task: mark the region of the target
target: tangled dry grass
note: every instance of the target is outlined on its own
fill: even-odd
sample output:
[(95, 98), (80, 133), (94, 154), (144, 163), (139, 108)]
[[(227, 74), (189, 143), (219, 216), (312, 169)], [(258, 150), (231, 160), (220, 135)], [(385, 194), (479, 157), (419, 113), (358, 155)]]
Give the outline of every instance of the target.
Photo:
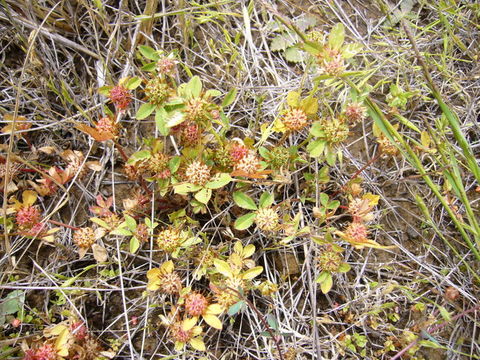
[[(480, 144), (480, 69), (478, 65), (480, 6), (473, 1), (374, 1), (367, 5), (361, 1), (227, 1), (152, 0), (136, 1), (16, 1), (0, 1), (0, 109), (5, 127), (13, 117), (24, 116), (29, 127), (16, 134), (2, 133), (1, 155), (3, 165), (16, 162), (21, 169), (13, 184), (11, 171), (3, 177), (3, 215), (11, 197), (29, 188), (29, 181), (50, 166), (65, 166), (64, 150), (83, 152), (82, 167), (91, 160), (96, 166), (83, 177), (78, 174), (53, 196), (38, 199), (44, 218), (67, 225), (55, 234), (54, 243), (8, 232), (8, 223), (1, 221), (4, 237), (0, 267), (0, 295), (4, 305), (9, 293), (22, 291), (24, 312), (32, 317), (19, 324), (5, 320), (0, 358), (23, 358), (22, 352), (50, 326), (72, 317), (84, 323), (110, 357), (117, 359), (368, 359), (406, 358), (419, 359), (478, 359), (480, 354), (478, 322), (479, 274), (479, 233), (465, 225), (472, 244), (466, 244), (457, 226), (416, 167), (404, 155), (382, 158), (372, 128), (372, 116), (353, 129), (353, 135), (340, 147), (344, 159), (330, 167), (329, 180), (325, 185), (314, 179), (324, 164), (306, 154), (282, 185), (257, 184), (252, 194), (275, 191), (278, 203), (285, 202), (291, 215), (301, 214), (301, 227), (309, 225), (313, 236), (320, 225), (314, 214), (321, 192), (336, 194), (358, 173), (365, 191), (381, 196), (370, 238), (384, 245), (395, 245), (391, 249), (346, 248), (344, 258), (352, 270), (335, 276), (333, 290), (323, 295), (317, 283), (319, 246), (308, 236), (300, 236), (283, 246), (258, 230), (236, 232), (230, 212), (233, 205), (198, 215), (196, 231), (205, 233), (216, 243), (231, 249), (236, 239), (257, 245), (254, 260), (264, 268), (261, 278), (277, 284), (278, 292), (267, 298), (254, 291), (248, 299), (253, 306), (225, 321), (223, 330), (209, 329), (204, 336), (207, 352), (174, 351), (159, 318), (171, 299), (146, 293), (146, 272), (164, 262), (164, 255), (150, 243), (133, 255), (118, 238), (103, 243), (109, 260), (99, 263), (90, 255), (80, 260), (72, 241), (74, 228), (87, 226), (97, 194), (113, 198), (115, 208), (132, 195), (136, 185), (121, 172), (122, 157), (113, 144), (100, 143), (74, 128), (77, 123), (92, 124), (105, 115), (108, 99), (97, 91), (103, 86), (117, 84), (122, 77), (142, 76), (139, 44), (174, 53), (179, 62), (176, 78), (181, 83), (198, 74), (207, 88), (219, 90), (223, 95), (236, 88), (238, 96), (226, 112), (231, 121), (231, 138), (251, 138), (256, 145), (273, 146), (283, 141), (289, 146), (303, 146), (308, 132), (298, 132), (283, 139), (281, 132), (262, 139), (262, 125), (274, 123), (288, 92), (314, 87), (313, 74), (306, 71), (306, 61), (290, 63), (280, 51), (272, 51), (271, 44), (284, 25), (308, 15), (316, 19), (315, 30), (327, 34), (337, 22), (345, 26), (348, 41), (362, 44), (362, 53), (349, 66), (361, 69), (358, 80), (370, 86), (369, 95), (375, 105), (386, 110), (392, 83), (404, 90), (405, 106), (385, 115), (400, 124), (402, 136), (417, 147), (425, 146), (418, 155), (428, 176), (439, 186), (450, 209), (464, 225), (469, 215), (479, 219), (479, 184), (451, 130), (437, 130), (445, 117), (429, 89), (424, 72), (403, 24), (408, 23), (415, 44), (446, 104), (457, 114), (461, 130), (478, 164)], [(135, 91), (133, 101), (121, 120), (125, 127), (118, 142), (130, 154), (142, 148), (142, 138), (158, 134), (153, 120), (135, 120), (135, 113), (145, 99)], [(166, 221), (170, 205), (187, 207), (185, 200), (152, 193), (151, 213)], [(316, 89), (321, 103), (335, 110), (349, 98), (348, 90)], [(457, 158), (465, 192), (456, 193), (445, 179), (445, 171)], [(267, 314), (278, 324), (278, 340), (265, 335)], [(187, 262), (181, 270), (186, 286), (195, 280)], [(427, 144), (420, 139), (423, 130), (439, 134)], [(447, 159), (430, 150), (441, 148), (448, 141)], [(280, 342), (284, 354), (279, 354), (275, 343)]]

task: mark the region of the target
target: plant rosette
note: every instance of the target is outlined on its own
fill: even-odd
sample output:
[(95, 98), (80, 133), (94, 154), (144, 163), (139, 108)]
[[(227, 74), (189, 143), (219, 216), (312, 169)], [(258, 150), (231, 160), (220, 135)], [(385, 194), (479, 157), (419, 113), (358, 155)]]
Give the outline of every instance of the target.
[(252, 198), (240, 191), (233, 192), (233, 198), (236, 205), (243, 209), (252, 210), (252, 211), (239, 217), (234, 224), (234, 228), (238, 230), (245, 230), (251, 226), (255, 222), (258, 228), (262, 231), (268, 233), (274, 233), (279, 227), (279, 216), (276, 210), (272, 205), (274, 201), (274, 195), (267, 192), (264, 192), (260, 197), (258, 206)]
[(176, 351), (182, 351), (188, 343), (193, 349), (200, 351), (206, 351), (206, 348), (203, 339), (201, 335), (203, 331), (202, 327), (197, 325), (198, 318), (186, 318), (182, 320), (177, 320), (177, 315), (172, 309), (172, 313), (167, 317), (163, 315), (159, 315), (163, 324), (168, 327), (170, 339), (175, 343), (174, 347)]
[[(342, 253), (344, 249), (335, 244), (328, 244), (323, 246), (321, 253), (317, 259), (318, 266), (321, 271), (319, 275), (315, 281), (320, 284), (321, 291), (325, 294), (329, 292), (333, 285), (333, 280), (332, 273), (344, 273), (348, 272), (351, 268), (349, 264), (343, 261)], [(320, 244), (324, 244), (323, 242), (315, 240), (314, 237), (314, 241)]]
[(306, 127), (315, 116), (318, 110), (318, 99), (311, 96), (301, 99), (301, 93), (294, 91), (290, 91), (287, 96), (287, 108), (281, 111), (279, 117), (274, 121), (273, 130), (277, 132), (294, 132), (299, 131)]
[(187, 314), (197, 320), (201, 317), (208, 325), (216, 329), (220, 330), (224, 327), (217, 315), (220, 315), (223, 311), (222, 307), (216, 303), (211, 304), (207, 298), (201, 294), (195, 291), (192, 291), (191, 287), (187, 287), (182, 289), (178, 303), (179, 305), (183, 305)]
[(174, 184), (174, 193), (182, 195), (187, 195), (190, 193), (194, 193), (194, 197), (198, 204), (193, 203), (194, 206), (201, 207), (205, 207), (208, 203), (211, 198), (213, 190), (219, 189), (225, 186), (231, 182), (232, 178), (229, 174), (225, 173), (220, 173), (213, 176), (207, 181), (203, 184), (195, 184), (188, 182), (181, 182)]
[(137, 252), (140, 247), (142, 243), (146, 242), (149, 236), (153, 234), (153, 230), (158, 226), (158, 222), (152, 222), (149, 218), (145, 218), (143, 224), (137, 224), (136, 220), (132, 217), (126, 214), (124, 216), (124, 220), (117, 228), (110, 232), (110, 234), (123, 236), (130, 237), (129, 244), (129, 251), (133, 254)]

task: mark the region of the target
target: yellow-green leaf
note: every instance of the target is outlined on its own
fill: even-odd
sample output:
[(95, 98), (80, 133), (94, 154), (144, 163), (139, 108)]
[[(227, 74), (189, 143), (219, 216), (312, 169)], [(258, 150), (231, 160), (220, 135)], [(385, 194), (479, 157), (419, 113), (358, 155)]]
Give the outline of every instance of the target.
[(242, 279), (246, 280), (250, 280), (261, 274), (263, 272), (263, 268), (262, 266), (258, 266), (245, 271), (242, 275)]
[(287, 94), (287, 104), (291, 107), (298, 107), (300, 104), (300, 93), (298, 92), (292, 91)]
[(244, 258), (248, 258), (253, 255), (253, 254), (255, 251), (255, 246), (252, 244), (248, 244), (243, 250), (243, 256)]
[(201, 351), (206, 351), (206, 348), (202, 338), (200, 337), (195, 337), (197, 338), (192, 338), (189, 342), (192, 347), (196, 350)]
[(191, 318), (188, 318), (183, 320), (182, 325), (182, 330), (184, 331), (188, 331), (193, 328), (196, 324), (198, 319), (195, 317)]
[(326, 294), (327, 293), (330, 291), (333, 285), (333, 280), (331, 274), (327, 272), (327, 274), (328, 274), (323, 282), (321, 282), (321, 289), (322, 293)]
[(301, 101), (300, 106), (305, 112), (306, 114), (311, 115), (316, 114), (318, 110), (318, 99), (317, 99), (313, 97), (307, 97)]
[(229, 264), (226, 262), (222, 260), (218, 259), (214, 259), (214, 265), (218, 272), (225, 276), (229, 278), (233, 276), (233, 274)]
[(215, 315), (211, 314), (204, 314), (203, 317), (204, 321), (213, 328), (221, 330), (223, 327), (223, 325), (219, 318)]
[(207, 204), (208, 203), (210, 199), (212, 194), (212, 191), (213, 190), (204, 188), (195, 194), (195, 199), (201, 203), (203, 204)]

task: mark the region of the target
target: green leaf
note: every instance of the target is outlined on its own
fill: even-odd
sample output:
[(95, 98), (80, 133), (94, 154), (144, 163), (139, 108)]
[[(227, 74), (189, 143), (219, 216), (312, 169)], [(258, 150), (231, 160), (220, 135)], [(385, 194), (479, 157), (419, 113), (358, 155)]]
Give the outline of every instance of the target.
[(317, 140), (310, 142), (307, 146), (307, 150), (309, 153), (311, 157), (318, 157), (323, 154), (325, 148), (326, 142), (327, 141), (321, 140)]
[(274, 201), (274, 195), (270, 193), (266, 192), (263, 192), (259, 200), (259, 206), (260, 208), (264, 208), (268, 207), (272, 205)]
[(207, 204), (210, 199), (212, 194), (212, 191), (213, 190), (204, 188), (195, 194), (195, 196), (194, 196), (196, 200), (204, 204)]
[(157, 128), (159, 131), (163, 136), (167, 136), (169, 133), (169, 129), (166, 125), (166, 121), (168, 116), (168, 114), (163, 108), (158, 110), (157, 111), (155, 115), (155, 120)]
[(200, 96), (202, 89), (202, 84), (201, 80), (199, 76), (194, 76), (187, 84), (186, 90), (190, 92), (191, 96), (195, 98)]
[(300, 102), (300, 107), (304, 109), (305, 113), (309, 115), (316, 114), (318, 110), (318, 99), (310, 96), (304, 99)]
[(227, 312), (229, 316), (232, 316), (240, 312), (245, 305), (245, 301), (243, 300), (241, 300), (236, 303), (230, 306)]
[(205, 98), (216, 97), (222, 95), (222, 92), (218, 90), (214, 89), (210, 89), (205, 92)]
[(251, 226), (252, 225), (257, 214), (253, 212), (250, 212), (240, 217), (236, 220), (234, 224), (234, 228), (238, 230), (244, 230)]
[(321, 282), (320, 286), (322, 293), (326, 294), (327, 293), (330, 291), (333, 285), (333, 279), (331, 274), (329, 273), (327, 273), (328, 275), (324, 281), (322, 282)]
[(328, 194), (324, 193), (321, 193), (319, 196), (320, 201), (321, 205), (326, 206), (328, 204), (329, 198)]
[(446, 322), (451, 321), (451, 315), (446, 309), (446, 308), (440, 305), (438, 305), (439, 310), (441, 315)]
[(228, 278), (231, 278), (233, 275), (230, 265), (226, 262), (222, 260), (218, 259), (214, 259), (214, 265), (217, 271), (221, 274)]
[(8, 294), (4, 300), (0, 305), (0, 315), (8, 315), (13, 314), (21, 310), (23, 306), (25, 299), (25, 293), (20, 290), (15, 290)]
[(311, 127), (309, 133), (310, 131), (310, 134), (316, 137), (322, 137), (324, 136), (323, 127), (322, 123), (318, 122), (314, 122)]
[(109, 229), (110, 227), (105, 221), (99, 218), (92, 217), (92, 218), (88, 219), (92, 222), (95, 223), (100, 226), (106, 229)]
[(335, 210), (336, 209), (340, 206), (340, 201), (336, 200), (329, 202), (327, 206), (327, 209), (331, 210)]
[(319, 275), (315, 280), (315, 282), (320, 283), (324, 282), (330, 274), (328, 271), (322, 271)]
[(132, 164), (138, 161), (145, 160), (149, 159), (151, 156), (151, 152), (148, 150), (143, 150), (136, 152), (131, 155), (128, 161), (128, 164)]
[(263, 267), (261, 266), (256, 266), (242, 273), (242, 279), (246, 280), (250, 280), (261, 274), (263, 271)]
[(291, 107), (298, 107), (300, 103), (300, 93), (295, 91), (292, 91), (287, 94), (287, 104)]
[(126, 226), (127, 224), (127, 228), (132, 231), (136, 231), (137, 225), (137, 224), (134, 218), (126, 214), (124, 215)]
[(178, 125), (185, 121), (185, 113), (184, 113), (180, 111), (176, 111), (168, 115), (168, 120), (166, 124), (166, 127), (170, 128)]
[(177, 194), (187, 194), (190, 192), (194, 192), (199, 190), (202, 188), (198, 185), (196, 185), (188, 183), (181, 183), (183, 184), (174, 185), (174, 192)]
[(308, 52), (310, 54), (314, 56), (319, 54), (321, 53), (323, 49), (323, 45), (315, 42), (309, 41), (308, 41), (303, 44), (303, 46), (304, 50)]
[(254, 201), (247, 195), (242, 192), (238, 191), (237, 191), (233, 193), (233, 198), (236, 204), (240, 207), (249, 210), (257, 210), (257, 207)]
[(180, 165), (181, 161), (181, 157), (179, 156), (175, 156), (171, 158), (168, 163), (169, 170), (170, 170), (172, 174), (176, 172), (178, 169)]
[(221, 105), (222, 107), (226, 107), (232, 104), (234, 101), (237, 95), (237, 89), (233, 89), (227, 93), (223, 100)]
[(140, 53), (146, 58), (150, 60), (157, 61), (161, 58), (160, 57), (157, 51), (154, 49), (148, 46), (142, 45), (140, 45), (139, 48)]
[(346, 263), (343, 263), (338, 267), (337, 272), (341, 273), (345, 273), (349, 271), (350, 271), (351, 267), (350, 265)]
[(129, 246), (130, 252), (130, 253), (134, 254), (139, 249), (140, 245), (139, 241), (134, 235), (130, 240)]
[(232, 179), (230, 175), (226, 173), (221, 173), (220, 176), (212, 181), (208, 182), (205, 186), (206, 188), (211, 189), (218, 189), (226, 185), (231, 182)]
[(145, 65), (141, 67), (141, 70), (147, 72), (155, 72), (156, 70), (156, 62), (150, 62), (152, 63), (145, 64)]
[(328, 43), (331, 48), (337, 50), (339, 50), (343, 44), (345, 36), (345, 31), (344, 27), (342, 23), (337, 23), (332, 29), (329, 35)]
[(147, 103), (142, 104), (138, 110), (135, 116), (137, 120), (141, 120), (146, 118), (152, 114), (155, 109), (156, 105), (152, 104), (147, 102)]
[(285, 50), (297, 42), (295, 39), (287, 34), (280, 34), (275, 37), (272, 41), (270, 45), (270, 50), (273, 51), (280, 51)]
[(296, 47), (289, 47), (291, 48), (287, 48), (284, 53), (285, 59), (289, 62), (298, 63), (304, 60), (304, 57), (302, 52)]
[(347, 59), (351, 58), (357, 54), (361, 51), (363, 47), (361, 44), (357, 43), (352, 43), (345, 45), (342, 49), (341, 51), (343, 59)]
[(114, 86), (103, 86), (98, 89), (98, 93), (107, 97), (109, 96), (110, 92), (113, 87)]
[(272, 329), (278, 331), (279, 329), (278, 322), (277, 322), (275, 317), (271, 314), (268, 314), (266, 318), (267, 320), (267, 322)]
[(316, 17), (312, 15), (305, 15), (295, 21), (295, 23), (299, 29), (303, 32), (316, 25), (317, 25), (318, 21)]
[(125, 236), (131, 236), (133, 235), (131, 231), (127, 229), (123, 228), (117, 228), (110, 232), (110, 234), (114, 235)]
[(133, 90), (137, 88), (142, 83), (142, 79), (137, 77), (132, 77), (134, 78), (129, 79), (125, 85), (125, 87), (129, 90)]

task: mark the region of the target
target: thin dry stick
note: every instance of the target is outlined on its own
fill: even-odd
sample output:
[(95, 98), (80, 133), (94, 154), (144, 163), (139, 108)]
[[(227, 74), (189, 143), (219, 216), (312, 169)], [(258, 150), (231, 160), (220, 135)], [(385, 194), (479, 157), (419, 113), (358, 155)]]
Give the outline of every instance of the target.
[[(98, 60), (100, 59), (100, 56), (85, 47), (70, 40), (47, 29), (42, 27), (55, 7), (62, 2), (57, 3), (44, 20), (40, 26), (36, 25), (25, 19), (19, 18), (13, 16), (10, 18), (0, 16), (0, 19), (8, 21), (11, 20), (25, 27), (36, 31), (35, 37), (39, 34), (50, 38), (55, 41), (75, 50), (82, 52)], [(27, 53), (26, 59), (30, 58), (29, 57), (29, 53)], [(33, 39), (32, 43), (35, 41)]]

